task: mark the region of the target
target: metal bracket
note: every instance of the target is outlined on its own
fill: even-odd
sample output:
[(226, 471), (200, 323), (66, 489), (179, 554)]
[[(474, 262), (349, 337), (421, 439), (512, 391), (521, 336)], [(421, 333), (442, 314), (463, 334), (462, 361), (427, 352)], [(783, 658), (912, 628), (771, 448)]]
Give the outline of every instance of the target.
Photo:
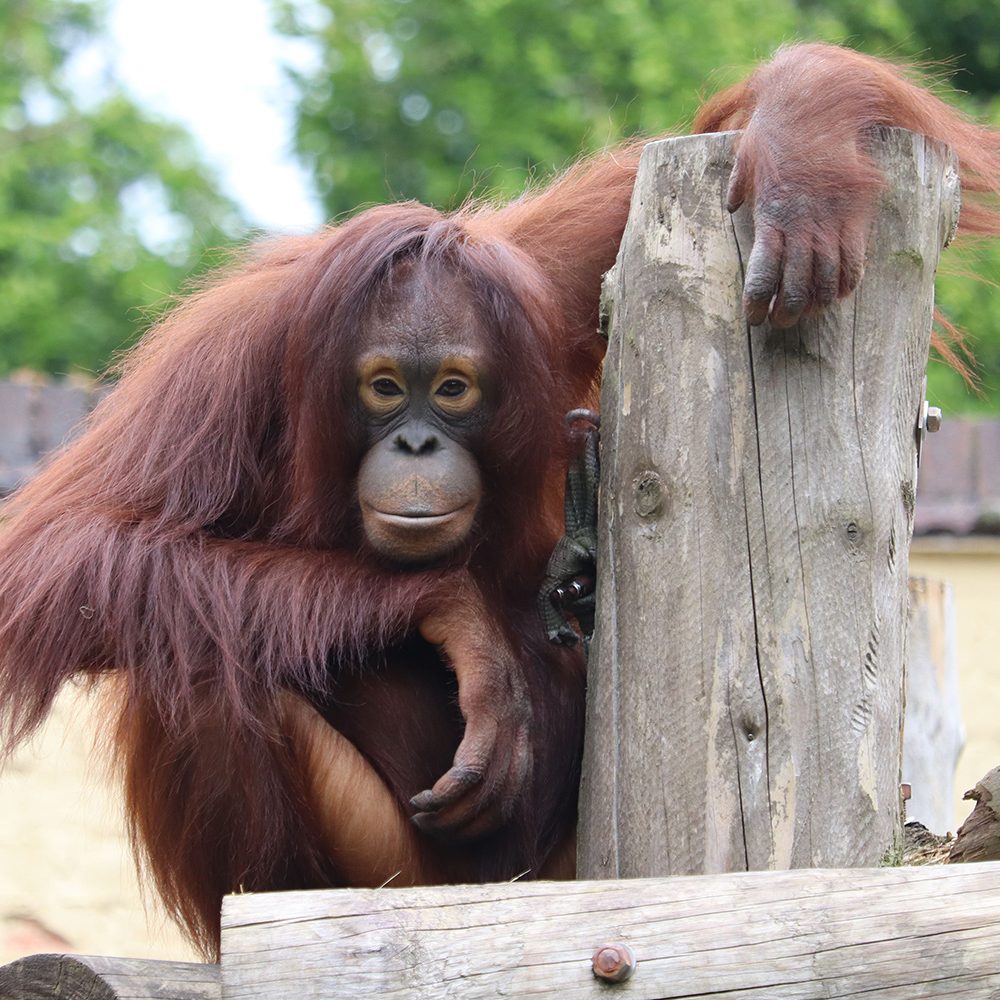
[(934, 406), (930, 406), (926, 397), (927, 387), (926, 375), (923, 382), (921, 397), (922, 401), (919, 409), (915, 431), (918, 469), (920, 464), (924, 440), (927, 433), (934, 433), (940, 429), (943, 418), (941, 408)]

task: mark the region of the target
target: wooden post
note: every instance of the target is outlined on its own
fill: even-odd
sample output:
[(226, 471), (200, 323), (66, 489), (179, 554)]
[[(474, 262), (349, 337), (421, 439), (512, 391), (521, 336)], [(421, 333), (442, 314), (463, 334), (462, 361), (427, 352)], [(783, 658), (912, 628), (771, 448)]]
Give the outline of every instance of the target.
[(951, 586), (947, 582), (912, 577), (909, 582), (909, 602), (906, 669), (906, 691), (902, 778), (911, 788), (911, 796), (906, 805), (906, 815), (918, 821), (939, 835), (954, 829), (954, 784), (957, 762), (965, 742), (959, 701), (954, 599)]
[(604, 286), (610, 343), (604, 374), (597, 632), (591, 654), (587, 732), (580, 810), (579, 877), (614, 878), (808, 866), (875, 865), (898, 837), (903, 675), (908, 559), (915, 486), (915, 430), (930, 334), (934, 276), (939, 254), (957, 223), (958, 177), (953, 155), (921, 136), (885, 130), (874, 151), (889, 180), (870, 245), (865, 280), (855, 295), (790, 331), (748, 328), (741, 314), (742, 267), (753, 241), (748, 210), (730, 218), (723, 205), (732, 161), (730, 135), (696, 136), (646, 146), (620, 255)]
[[(1000, 992), (1000, 863), (901, 868), (737, 873), (688, 878), (586, 882), (520, 882), (480, 885), (241, 894), (224, 898), (221, 966), (62, 955), (35, 955), (0, 968), (0, 1000), (256, 1000), (460, 997), (469, 1000), (503, 997), (557, 997), (561, 1000), (608, 1000), (610, 989), (635, 999), (796, 1000), (815, 997), (863, 997), (867, 1000), (899, 1000), (933, 995), (988, 1000)], [(631, 972), (627, 983), (609, 984), (601, 955), (627, 953)]]

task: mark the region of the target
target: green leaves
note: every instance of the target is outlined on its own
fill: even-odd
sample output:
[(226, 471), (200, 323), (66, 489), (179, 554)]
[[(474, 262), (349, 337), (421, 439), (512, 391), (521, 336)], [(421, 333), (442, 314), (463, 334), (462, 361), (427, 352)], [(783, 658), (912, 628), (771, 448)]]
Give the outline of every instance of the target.
[(365, 0), (317, 0), (308, 10), (323, 9), (327, 16), (303, 22), (304, 3), (282, 4), (284, 30), (315, 40), (323, 54), (316, 72), (295, 77), (301, 94), (297, 136), (298, 149), (317, 176), (328, 212), (333, 217), (369, 202), (410, 198), (453, 207), (471, 193), (516, 194), (531, 177), (565, 166), (575, 155), (638, 132), (656, 133), (689, 120), (698, 104), (698, 94), (713, 66), (737, 63), (719, 76), (719, 83), (730, 82), (774, 41), (795, 30), (795, 11), (789, 3), (772, 4), (766, 13), (747, 0), (712, 0), (682, 6), (624, 0), (611, 3), (592, 0), (468, 0), (462, 3)]
[[(510, 197), (584, 153), (630, 135), (685, 128), (702, 96), (737, 79), (783, 41), (815, 37), (914, 59), (955, 57), (970, 108), (1000, 120), (1000, 51), (994, 43), (1000, 24), (993, 6), (962, 0), (945, 7), (930, 0), (840, 0), (833, 4), (811, 0), (705, 0), (683, 5), (647, 0), (273, 0), (281, 31), (310, 41), (319, 53), (315, 66), (290, 75), (299, 92), (296, 149), (314, 175), (330, 218), (385, 200), (414, 198), (448, 208), (473, 195)], [(238, 209), (219, 189), (184, 130), (149, 117), (93, 66), (100, 63), (100, 7), (85, 0), (5, 0), (0, 18), (0, 374), (25, 366), (55, 373), (103, 370), (116, 352), (130, 343), (189, 275), (211, 266), (247, 226)], [(966, 332), (980, 361), (985, 396), (977, 399), (954, 374), (932, 364), (930, 394), (950, 411), (1000, 409), (1000, 289), (956, 276), (941, 280), (938, 299), (947, 316)], [(971, 267), (993, 281), (1000, 272), (1000, 251), (979, 247)]]
[[(650, 0), (334, 0), (276, 0), (283, 31), (312, 40), (321, 54), (315, 71), (294, 77), (300, 93), (296, 147), (316, 177), (328, 213), (333, 218), (368, 203), (411, 198), (450, 208), (472, 194), (510, 196), (570, 162), (575, 156), (637, 133), (655, 134), (686, 127), (701, 97), (735, 81), (783, 42), (806, 38), (849, 43), (874, 53), (914, 59), (955, 56), (955, 66), (964, 65), (970, 37), (976, 42), (969, 73), (957, 76), (958, 85), (984, 96), (1000, 87), (995, 8), (968, 0), (944, 6), (931, 0), (822, 0), (778, 0), (768, 5), (749, 0), (702, 0), (684, 5)], [(965, 278), (942, 281), (939, 298), (948, 317), (966, 332), (983, 368), (984, 398), (976, 398), (954, 373), (932, 364), (931, 397), (953, 411), (1000, 408), (1000, 290)], [(988, 277), (1000, 274), (1000, 252), (988, 251), (979, 271)]]
[(150, 119), (108, 80), (82, 80), (76, 61), (92, 53), (96, 35), (94, 7), (70, 0), (9, 0), (0, 10), (0, 210), (0, 373), (23, 367), (55, 373), (103, 370), (115, 352), (129, 343), (143, 329), (148, 310), (163, 302), (193, 269), (205, 266), (205, 248), (229, 243), (245, 231), (238, 209), (219, 192), (182, 129)]

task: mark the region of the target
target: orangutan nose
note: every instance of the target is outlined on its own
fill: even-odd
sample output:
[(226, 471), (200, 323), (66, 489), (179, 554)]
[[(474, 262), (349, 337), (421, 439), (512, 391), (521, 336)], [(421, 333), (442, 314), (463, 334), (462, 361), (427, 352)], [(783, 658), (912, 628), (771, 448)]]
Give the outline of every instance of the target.
[(437, 434), (425, 425), (421, 424), (412, 424), (400, 430), (397, 434), (394, 441), (396, 448), (405, 454), (417, 456), (428, 455), (436, 451), (440, 444)]

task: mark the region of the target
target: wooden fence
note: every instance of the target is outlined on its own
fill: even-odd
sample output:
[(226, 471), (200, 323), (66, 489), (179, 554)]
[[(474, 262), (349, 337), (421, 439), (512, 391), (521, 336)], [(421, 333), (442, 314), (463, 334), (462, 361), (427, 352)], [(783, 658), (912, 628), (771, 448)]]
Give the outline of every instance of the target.
[(0, 497), (10, 493), (29, 478), (45, 455), (66, 441), (107, 390), (105, 386), (96, 383), (92, 386), (44, 380), (37, 376), (18, 380), (0, 381)]

